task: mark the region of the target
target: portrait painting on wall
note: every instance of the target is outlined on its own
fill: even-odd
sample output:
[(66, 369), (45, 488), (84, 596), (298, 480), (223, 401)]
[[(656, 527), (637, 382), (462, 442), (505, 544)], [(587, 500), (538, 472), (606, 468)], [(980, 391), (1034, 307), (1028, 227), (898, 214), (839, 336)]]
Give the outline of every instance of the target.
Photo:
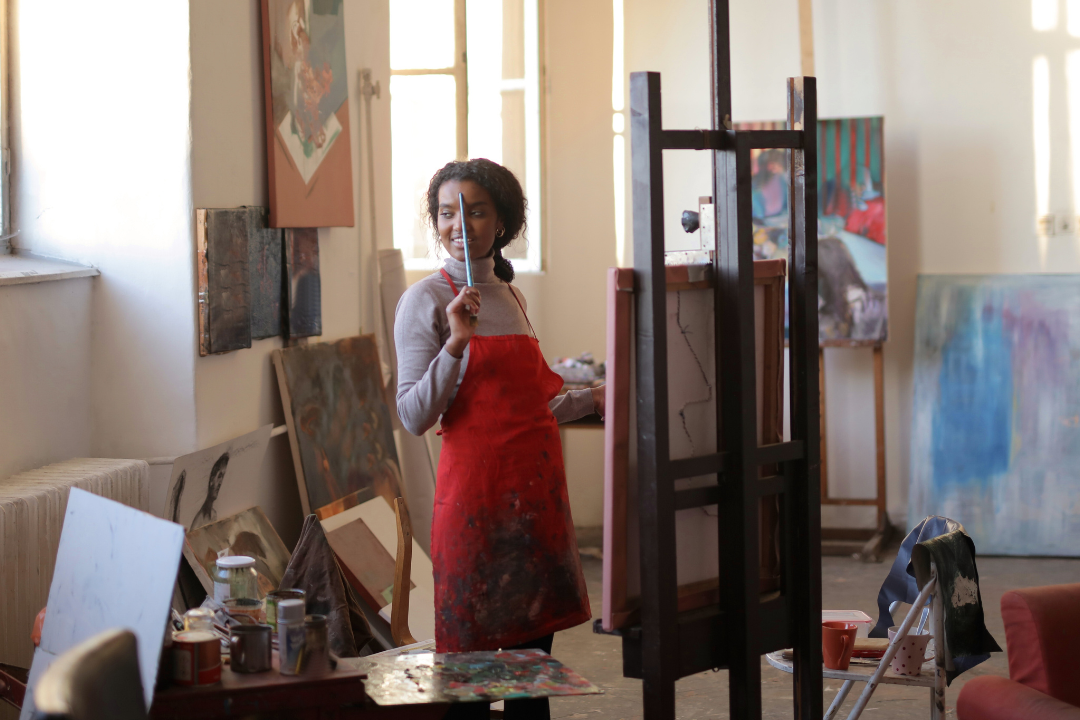
[(1007, 275), (919, 276), (917, 289), (911, 479), (908, 520), (912, 526), (930, 514), (949, 517), (963, 524), (980, 554), (1080, 556), (1080, 275), (1045, 275)]
[[(885, 168), (882, 117), (865, 117), (821, 120), (818, 125), (818, 190), (819, 334), (821, 345), (869, 345), (881, 343), (887, 338), (887, 264), (886, 259)], [(788, 242), (790, 169), (787, 149), (768, 149), (752, 151), (752, 197), (755, 259), (788, 258)], [(737, 123), (736, 129), (751, 130), (784, 129), (784, 122)]]
[(245, 555), (255, 559), (260, 598), (278, 588), (290, 559), (290, 553), (259, 506), (251, 507), (241, 512), (197, 528), (187, 533), (188, 543), (196, 559), (209, 577), (213, 577), (215, 560), (222, 555)]
[(272, 357), (277, 373), (304, 513), (326, 518), (381, 495), (390, 502), (401, 495), (401, 475), (376, 342), (373, 334), (342, 339), (336, 342), (301, 345), (274, 351)]
[(354, 226), (347, 64), (345, 59), (344, 0), (262, 0), (266, 130), (270, 199), (270, 225), (276, 228)]
[(178, 523), (190, 530), (212, 523), (248, 508), (258, 497), (260, 472), (273, 426), (268, 424), (260, 429), (210, 448), (176, 458), (173, 464), (172, 474), (163, 515), (165, 519)]

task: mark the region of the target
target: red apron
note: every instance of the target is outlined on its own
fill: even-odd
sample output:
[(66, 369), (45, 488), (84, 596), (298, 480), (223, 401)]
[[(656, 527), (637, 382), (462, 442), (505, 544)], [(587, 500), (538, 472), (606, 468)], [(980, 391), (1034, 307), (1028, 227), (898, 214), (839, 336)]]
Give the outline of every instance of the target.
[[(588, 621), (591, 613), (568, 502), (560, 436), (549, 405), (564, 383), (546, 364), (535, 337), (524, 335), (472, 336), (468, 366), (453, 403), (441, 420), (442, 447), (438, 467), (432, 534), (432, 558), (434, 569), (437, 652), (484, 651), (514, 646)], [(446, 272), (442, 271), (456, 296), (458, 290)]]

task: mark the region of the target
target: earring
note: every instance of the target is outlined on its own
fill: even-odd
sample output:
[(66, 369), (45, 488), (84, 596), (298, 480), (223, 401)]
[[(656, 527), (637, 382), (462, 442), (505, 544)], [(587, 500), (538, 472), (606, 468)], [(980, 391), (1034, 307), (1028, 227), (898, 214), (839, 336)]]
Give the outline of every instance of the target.
[(498, 228), (496, 232), (496, 236), (501, 238), (505, 233), (505, 232), (504, 228)]

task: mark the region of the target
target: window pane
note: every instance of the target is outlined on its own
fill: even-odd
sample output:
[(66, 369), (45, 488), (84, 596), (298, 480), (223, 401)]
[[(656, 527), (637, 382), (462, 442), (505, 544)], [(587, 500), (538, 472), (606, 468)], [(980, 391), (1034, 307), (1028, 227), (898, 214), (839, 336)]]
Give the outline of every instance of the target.
[[(534, 198), (528, 183), (526, 161), (526, 130), (525, 123), (526, 115), (524, 90), (509, 90), (502, 93), (502, 144), (503, 164), (516, 175), (531, 203)], [(508, 259), (522, 259), (526, 257), (527, 243), (519, 238), (503, 253)], [(535, 237), (530, 227), (527, 233), (530, 237)], [(529, 221), (534, 217), (534, 213), (530, 212)]]
[(500, 92), (501, 84), (501, 68), (503, 49), (503, 0), (467, 0), (467, 9), (469, 120), (469, 156), (473, 158), (486, 158), (502, 164), (502, 124), (500, 118), (502, 100)]
[(390, 30), (391, 40), (390, 57), (392, 70), (411, 69), (435, 69), (452, 67), (454, 63), (454, 0), (391, 0), (390, 7)]
[(417, 76), (392, 76), (390, 81), (393, 167), (392, 180), (394, 245), (401, 249), (406, 260), (433, 257), (434, 239), (424, 211), (424, 198), (430, 179), (439, 168), (455, 158), (456, 148), (455, 97), (455, 79), (448, 75), (421, 75)]

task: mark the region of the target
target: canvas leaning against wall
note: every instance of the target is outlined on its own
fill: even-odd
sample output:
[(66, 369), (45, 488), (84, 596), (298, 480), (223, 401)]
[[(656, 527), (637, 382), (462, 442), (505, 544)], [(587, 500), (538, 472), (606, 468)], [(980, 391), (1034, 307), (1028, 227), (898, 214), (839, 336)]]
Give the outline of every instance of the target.
[[(887, 286), (884, 141), (882, 117), (821, 120), (818, 125), (818, 187), (819, 337), (822, 345), (874, 345), (887, 340)], [(788, 233), (790, 172), (787, 149), (765, 149), (752, 152), (754, 249), (755, 259), (788, 258), (789, 249)], [(784, 122), (737, 123), (736, 130), (784, 129)]]
[(919, 276), (917, 297), (911, 485), (909, 496), (909, 524), (913, 525), (928, 515), (943, 515), (963, 523), (980, 554), (1080, 556), (1080, 275), (973, 276)]
[(257, 430), (213, 447), (175, 458), (163, 517), (190, 530), (212, 523), (248, 508), (259, 499), (260, 472), (273, 426), (269, 424)]
[(345, 53), (344, 8), (343, 0), (263, 0), (262, 9), (266, 129), (271, 225), (278, 228), (354, 226), (347, 66)]
[(390, 502), (401, 495), (401, 474), (376, 342), (373, 334), (324, 343), (297, 346), (274, 351), (272, 357), (277, 373), (304, 514), (314, 513), (324, 519), (379, 496)]

